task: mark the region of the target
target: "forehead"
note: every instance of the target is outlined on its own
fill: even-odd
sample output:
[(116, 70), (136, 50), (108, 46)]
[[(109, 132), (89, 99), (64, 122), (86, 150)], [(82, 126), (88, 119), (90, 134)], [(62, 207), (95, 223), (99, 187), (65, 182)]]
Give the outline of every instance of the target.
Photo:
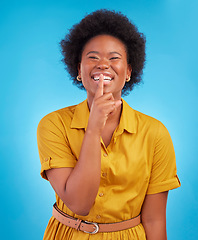
[(113, 36), (109, 35), (97, 35), (89, 40), (85, 45), (83, 49), (83, 52), (91, 51), (106, 52), (118, 51), (122, 52), (126, 52), (126, 48), (123, 42), (119, 39)]

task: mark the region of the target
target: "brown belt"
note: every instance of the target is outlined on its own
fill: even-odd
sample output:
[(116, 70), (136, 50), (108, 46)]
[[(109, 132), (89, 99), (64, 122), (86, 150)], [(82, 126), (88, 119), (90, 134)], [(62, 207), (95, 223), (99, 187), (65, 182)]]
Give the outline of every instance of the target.
[(129, 220), (124, 221), (115, 223), (111, 223), (103, 224), (92, 222), (85, 221), (75, 218), (72, 217), (63, 212), (58, 208), (56, 202), (53, 206), (53, 216), (61, 223), (69, 227), (74, 228), (81, 231), (91, 234), (95, 234), (99, 232), (112, 232), (119, 231), (131, 228), (136, 226), (141, 223), (140, 219), (140, 215), (136, 217)]

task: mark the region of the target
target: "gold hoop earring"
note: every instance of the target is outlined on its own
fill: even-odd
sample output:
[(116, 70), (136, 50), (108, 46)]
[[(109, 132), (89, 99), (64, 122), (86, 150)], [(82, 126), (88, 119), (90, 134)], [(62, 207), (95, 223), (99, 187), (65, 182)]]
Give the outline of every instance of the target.
[(77, 75), (77, 80), (80, 81), (82, 81), (82, 79), (78, 76)]
[(129, 76), (126, 80), (126, 82), (129, 82), (130, 81), (130, 77)]

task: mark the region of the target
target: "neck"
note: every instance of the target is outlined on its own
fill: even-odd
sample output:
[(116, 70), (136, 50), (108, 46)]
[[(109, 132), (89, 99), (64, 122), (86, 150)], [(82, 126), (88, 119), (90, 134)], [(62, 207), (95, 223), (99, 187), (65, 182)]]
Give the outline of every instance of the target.
[[(106, 120), (106, 125), (110, 124), (115, 123), (119, 124), (120, 119), (122, 110), (122, 103), (116, 110), (114, 113), (109, 115), (107, 121)], [(89, 110), (90, 110), (93, 102), (94, 96), (92, 97), (93, 96), (88, 96), (87, 94), (87, 101)], [(121, 96), (118, 98), (114, 100), (121, 100)]]
[(106, 122), (106, 125), (110, 124), (114, 124), (113, 123), (117, 125), (119, 124), (120, 119), (122, 111), (122, 105), (120, 105), (113, 114), (110, 114)]
[[(92, 95), (87, 92), (87, 101), (89, 109), (90, 110), (94, 99), (94, 95)], [(121, 100), (121, 94), (116, 94), (118, 95), (113, 95), (115, 101), (116, 100)]]

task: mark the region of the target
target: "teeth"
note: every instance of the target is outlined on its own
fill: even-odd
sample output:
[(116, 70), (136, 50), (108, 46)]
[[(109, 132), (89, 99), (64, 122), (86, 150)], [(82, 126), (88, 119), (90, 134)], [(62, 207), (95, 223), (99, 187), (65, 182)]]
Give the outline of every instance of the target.
[[(110, 77), (105, 76), (104, 79), (104, 81), (111, 81), (113, 79)], [(97, 81), (99, 80), (99, 77), (95, 77), (94, 80)]]
[(104, 81), (111, 81), (111, 79), (104, 79)]

